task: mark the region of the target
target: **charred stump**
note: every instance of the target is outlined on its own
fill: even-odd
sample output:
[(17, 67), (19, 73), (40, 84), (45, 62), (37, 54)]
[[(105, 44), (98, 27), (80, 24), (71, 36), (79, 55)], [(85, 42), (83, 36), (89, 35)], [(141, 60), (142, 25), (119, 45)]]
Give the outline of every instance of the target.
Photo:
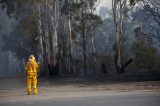
[(101, 67), (103, 74), (107, 74), (108, 73), (107, 70), (106, 65), (103, 61), (103, 63), (101, 63)]

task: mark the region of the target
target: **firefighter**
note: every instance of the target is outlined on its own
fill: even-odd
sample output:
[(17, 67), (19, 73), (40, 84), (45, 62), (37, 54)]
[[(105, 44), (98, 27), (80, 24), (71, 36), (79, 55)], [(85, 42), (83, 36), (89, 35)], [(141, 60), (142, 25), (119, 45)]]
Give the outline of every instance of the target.
[(30, 55), (27, 63), (26, 64), (25, 68), (27, 79), (27, 89), (28, 95), (31, 95), (32, 89), (33, 88), (34, 95), (36, 95), (38, 91), (37, 84), (37, 72), (39, 65), (38, 67), (38, 63), (37, 63), (35, 58), (34, 55)]

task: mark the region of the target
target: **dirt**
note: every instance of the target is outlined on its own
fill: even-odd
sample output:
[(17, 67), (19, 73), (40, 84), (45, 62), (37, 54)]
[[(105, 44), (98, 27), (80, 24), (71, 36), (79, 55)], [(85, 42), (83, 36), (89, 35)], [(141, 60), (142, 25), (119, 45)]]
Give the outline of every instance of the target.
[[(97, 80), (98, 79), (74, 78), (60, 78), (46, 79), (40, 78), (42, 79), (39, 79), (38, 87), (39, 91), (38, 94), (39, 96), (52, 95), (59, 96), (68, 95), (83, 94), (83, 95), (91, 93), (92, 94), (96, 92), (102, 93), (105, 92), (142, 92), (140, 91), (147, 92), (160, 92), (160, 81), (111, 81), (99, 79)], [(9, 98), (13, 98), (18, 97), (16, 98), (26, 97), (27, 92), (26, 91), (26, 81), (24, 77), (20, 77), (16, 78), (1, 78), (0, 81), (0, 100), (5, 100)]]

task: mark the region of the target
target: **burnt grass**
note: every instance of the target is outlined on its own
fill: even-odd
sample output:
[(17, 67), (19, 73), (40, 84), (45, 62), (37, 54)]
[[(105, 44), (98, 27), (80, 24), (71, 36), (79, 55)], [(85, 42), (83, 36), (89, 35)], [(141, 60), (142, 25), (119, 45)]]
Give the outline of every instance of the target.
[(39, 81), (40, 79), (43, 83), (43, 80), (49, 82), (50, 84), (59, 85), (78, 85), (87, 86), (108, 84), (117, 84), (124, 83), (128, 84), (126, 83), (142, 82), (151, 82), (155, 81), (159, 82), (160, 80), (160, 74), (153, 75), (149, 74), (145, 75), (129, 76), (122, 75), (118, 75), (113, 77), (114, 76), (102, 75), (98, 75), (94, 76), (90, 75), (85, 75), (85, 76), (83, 75), (79, 76), (73, 75), (57, 76), (51, 76), (47, 78), (45, 77), (39, 77)]

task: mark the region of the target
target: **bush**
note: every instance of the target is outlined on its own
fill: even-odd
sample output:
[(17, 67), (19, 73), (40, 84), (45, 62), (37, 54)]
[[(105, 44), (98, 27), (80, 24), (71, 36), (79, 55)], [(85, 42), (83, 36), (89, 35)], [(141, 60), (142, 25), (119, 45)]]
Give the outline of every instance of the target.
[(136, 56), (135, 59), (135, 65), (137, 68), (144, 69), (149, 71), (153, 71), (155, 68), (157, 63), (159, 63), (159, 59), (156, 58), (159, 58), (157, 51), (157, 49), (151, 45), (147, 43), (142, 44), (144, 45), (136, 44), (133, 49)]

